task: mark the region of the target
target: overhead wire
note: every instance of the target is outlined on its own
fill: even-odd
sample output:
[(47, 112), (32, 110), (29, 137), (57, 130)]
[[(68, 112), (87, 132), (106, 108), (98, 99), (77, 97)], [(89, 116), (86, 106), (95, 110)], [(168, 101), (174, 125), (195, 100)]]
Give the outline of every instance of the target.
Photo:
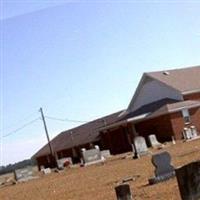
[(18, 128), (12, 131), (7, 134), (2, 136), (4, 138), (9, 136), (19, 131), (32, 124), (39, 120), (40, 118), (39, 117), (35, 119), (30, 121)]
[[(19, 131), (32, 124), (39, 120), (41, 120), (41, 118), (39, 117), (36, 118), (28, 122), (16, 129), (4, 135), (2, 135), (2, 139), (3, 138), (7, 137)], [(89, 121), (78, 120), (70, 119), (63, 119), (50, 116), (45, 116), (46, 119), (54, 120), (59, 121), (66, 122), (81, 123), (88, 123)], [(32, 114), (27, 117), (22, 119), (24, 119), (31, 118), (29, 117), (33, 115), (33, 114)], [(2, 132), (2, 130), (4, 130), (8, 129), (8, 127), (4, 129), (2, 129), (1, 128), (0, 132)], [(22, 121), (21, 119), (20, 121)]]
[(16, 124), (29, 119), (38, 112), (36, 112), (36, 111), (24, 117), (17, 121), (16, 121), (11, 125), (7, 127), (3, 128), (0, 129), (0, 132), (2, 132), (6, 130), (13, 128), (11, 127), (16, 127)]
[(78, 120), (70, 119), (65, 118), (65, 119), (58, 118), (50, 116), (45, 116), (46, 120), (47, 119), (53, 120), (66, 122), (67, 120), (67, 122), (80, 123), (88, 123), (89, 121)]

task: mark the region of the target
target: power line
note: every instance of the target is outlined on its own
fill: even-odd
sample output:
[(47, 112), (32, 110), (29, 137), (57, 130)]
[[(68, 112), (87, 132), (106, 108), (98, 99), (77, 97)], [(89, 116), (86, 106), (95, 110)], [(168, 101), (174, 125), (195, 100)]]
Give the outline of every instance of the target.
[(76, 120), (70, 119), (66, 119), (68, 118), (64, 119), (58, 118), (49, 116), (45, 116), (45, 118), (52, 120), (61, 121), (65, 122), (68, 121), (66, 122), (80, 123), (88, 123), (89, 121)]
[(13, 127), (16, 127), (16, 124), (29, 119), (32, 117), (34, 117), (32, 116), (36, 114), (36, 112), (34, 112), (24, 117), (17, 121), (16, 121), (11, 125), (7, 127), (3, 128), (0, 129), (0, 132), (2, 132), (9, 129)]
[(37, 118), (31, 121), (29, 121), (29, 122), (14, 130), (7, 134), (2, 136), (3, 137), (7, 137), (19, 131), (32, 124), (40, 119), (41, 118)]

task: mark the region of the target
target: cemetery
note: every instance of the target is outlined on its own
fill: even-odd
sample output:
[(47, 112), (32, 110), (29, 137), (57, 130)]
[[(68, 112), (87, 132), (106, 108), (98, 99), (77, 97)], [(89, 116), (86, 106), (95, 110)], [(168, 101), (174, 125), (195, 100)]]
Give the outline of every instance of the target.
[[(7, 186), (0, 186), (0, 199), (7, 200), (15, 199), (16, 200), (26, 199), (33, 200), (41, 200), (45, 199), (54, 200), (100, 200), (104, 199), (109, 200), (143, 200), (147, 199), (156, 200), (168, 200), (172, 199), (181, 200), (198, 200), (200, 196), (200, 165), (199, 161), (200, 157), (200, 139), (190, 140), (187, 142), (182, 141), (170, 142), (162, 144), (162, 148), (158, 147), (147, 147), (140, 135), (133, 144), (133, 151), (113, 156), (107, 151), (101, 153), (97, 146), (93, 149), (89, 150), (83, 149), (83, 157), (85, 165), (83, 167), (79, 164), (69, 166), (60, 171), (63, 173), (55, 173), (55, 170), (43, 169), (49, 173), (38, 172), (39, 178), (30, 180), (22, 183), (18, 180), (16, 184), (11, 184)], [(17, 173), (18, 178), (24, 178), (28, 176), (32, 177), (30, 170), (22, 170)], [(102, 157), (105, 153), (110, 156), (105, 156), (103, 165), (101, 161)], [(59, 164), (65, 163), (67, 159), (59, 160)], [(157, 141), (153, 135), (152, 144), (157, 143)]]

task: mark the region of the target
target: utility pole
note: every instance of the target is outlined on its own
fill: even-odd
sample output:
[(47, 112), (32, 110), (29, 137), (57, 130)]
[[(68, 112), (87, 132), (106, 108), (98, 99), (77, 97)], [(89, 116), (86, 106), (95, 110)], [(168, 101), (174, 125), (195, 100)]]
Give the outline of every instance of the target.
[(45, 131), (48, 142), (49, 147), (51, 156), (54, 158), (54, 154), (50, 141), (48, 133), (47, 126), (45, 120), (45, 119), (42, 108), (39, 109), (41, 110), (39, 110), (41, 114), (42, 119), (44, 126)]

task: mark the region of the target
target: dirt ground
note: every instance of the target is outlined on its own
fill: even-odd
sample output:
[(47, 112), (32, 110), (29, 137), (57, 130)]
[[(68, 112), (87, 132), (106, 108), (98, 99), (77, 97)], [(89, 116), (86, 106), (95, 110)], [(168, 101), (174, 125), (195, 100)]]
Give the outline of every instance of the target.
[[(154, 175), (154, 168), (151, 162), (151, 156), (146, 156), (139, 159), (135, 160), (127, 156), (131, 153), (115, 156), (106, 161), (105, 165), (99, 165), (101, 164), (85, 167), (78, 167), (64, 170), (62, 173), (52, 173), (48, 175), (42, 176), (38, 179), (27, 182), (1, 188), (0, 189), (0, 199), (3, 200), (74, 200), (114, 200), (116, 199), (114, 187), (123, 179), (130, 176), (139, 175), (139, 177), (134, 181), (129, 182), (134, 199), (135, 200), (144, 200), (148, 199), (155, 200), (181, 200), (176, 179), (176, 178), (154, 185), (148, 185), (148, 179)], [(180, 142), (175, 145), (170, 144), (162, 150), (157, 150), (149, 149), (154, 153), (164, 151), (168, 151), (172, 157), (172, 164), (177, 167), (200, 159), (200, 139), (189, 142)]]

